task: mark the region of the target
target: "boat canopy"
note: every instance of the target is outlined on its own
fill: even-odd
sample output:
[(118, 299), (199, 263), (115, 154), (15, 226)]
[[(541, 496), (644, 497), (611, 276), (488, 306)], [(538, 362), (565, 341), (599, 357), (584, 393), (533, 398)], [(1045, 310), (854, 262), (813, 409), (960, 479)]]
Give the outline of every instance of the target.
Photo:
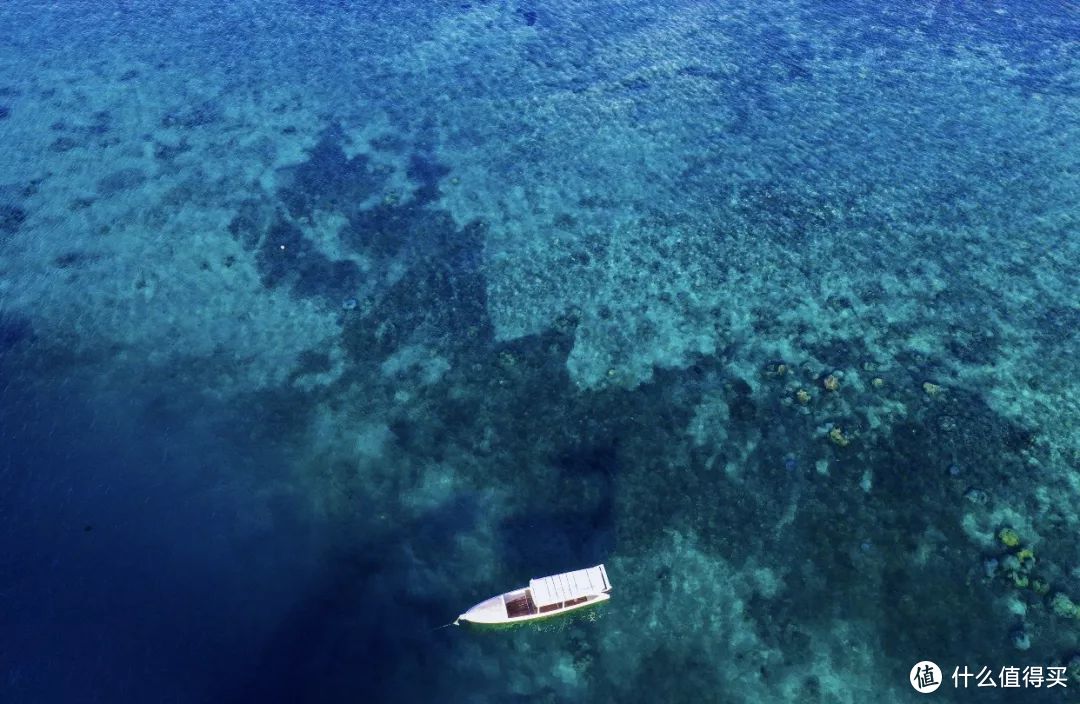
[(594, 567), (530, 580), (529, 585), (535, 605), (541, 607), (579, 598), (584, 596), (597, 595), (610, 589), (604, 566), (600, 565)]

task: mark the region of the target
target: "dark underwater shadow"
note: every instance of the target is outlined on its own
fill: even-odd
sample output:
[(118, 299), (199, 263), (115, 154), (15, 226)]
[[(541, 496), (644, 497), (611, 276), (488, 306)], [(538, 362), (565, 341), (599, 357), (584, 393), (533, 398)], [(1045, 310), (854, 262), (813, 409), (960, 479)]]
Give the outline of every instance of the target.
[(446, 605), (461, 596), (441, 592), (437, 585), (416, 582), (414, 552), (432, 559), (458, 531), (470, 529), (478, 507), (462, 496), (427, 513), (415, 521), (397, 523), (395, 528), (375, 529), (362, 518), (341, 522), (329, 532), (339, 537), (320, 556), (321, 565), (307, 589), (281, 617), (264, 642), (251, 644), (258, 657), (253, 669), (223, 680), (214, 701), (247, 702), (431, 701), (436, 691), (447, 686), (448, 669), (446, 663), (455, 642), (444, 631), (432, 630), (453, 617)]

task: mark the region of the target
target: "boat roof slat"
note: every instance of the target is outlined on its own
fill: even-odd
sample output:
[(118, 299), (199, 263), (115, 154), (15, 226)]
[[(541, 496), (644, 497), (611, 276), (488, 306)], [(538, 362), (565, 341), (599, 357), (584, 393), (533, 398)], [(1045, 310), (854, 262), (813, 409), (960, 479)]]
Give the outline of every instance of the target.
[(610, 588), (604, 575), (603, 564), (593, 567), (530, 580), (530, 587), (535, 605), (539, 607), (566, 601), (585, 596), (600, 594)]

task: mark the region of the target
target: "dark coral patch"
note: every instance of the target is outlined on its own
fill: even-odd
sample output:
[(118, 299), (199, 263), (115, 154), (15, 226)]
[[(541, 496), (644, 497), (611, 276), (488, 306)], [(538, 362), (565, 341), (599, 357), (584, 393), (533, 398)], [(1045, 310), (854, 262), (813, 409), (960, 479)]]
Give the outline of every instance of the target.
[(318, 259), (317, 252), (298, 227), (283, 220), (278, 220), (270, 228), (257, 253), (257, 259), (264, 283), (268, 286), (277, 286), (306, 266)]
[(133, 190), (142, 186), (147, 180), (147, 175), (141, 169), (133, 168), (124, 168), (113, 172), (99, 180), (97, 184), (97, 189), (100, 194), (105, 196), (112, 195), (124, 191)]
[(466, 254), (447, 250), (446, 241), (453, 241), (456, 248), (466, 251), (480, 247), (483, 228), (475, 224), (462, 229), (431, 235), (432, 242), (442, 242), (445, 246), (434, 246), (396, 283), (380, 298), (370, 315), (354, 319), (346, 326), (345, 335), (346, 346), (358, 359), (391, 352), (410, 341), (423, 342), (445, 348), (451, 346), (450, 341), (464, 336), (468, 347), (486, 346), (493, 336), (487, 311), (485, 282), (479, 272), (462, 269), (454, 263)]
[[(478, 319), (486, 322), (483, 281), (479, 277), (483, 239), (479, 225), (460, 230), (447, 213), (422, 206), (438, 196), (438, 181), (449, 169), (418, 153), (411, 158), (407, 174), (421, 186), (416, 196), (403, 204), (384, 199), (371, 203), (384, 189), (388, 173), (373, 166), (366, 155), (347, 157), (343, 146), (347, 139), (339, 125), (326, 129), (303, 163), (278, 171), (280, 204), (257, 200), (244, 202), (228, 229), (247, 251), (253, 250), (265, 286), (289, 286), (296, 295), (320, 297), (337, 304), (378, 290), (392, 272), (403, 265), (419, 278), (411, 287), (387, 292), (387, 306), (397, 299), (408, 318), (420, 311), (433, 312), (434, 318), (451, 329)], [(357, 253), (370, 264), (365, 277), (352, 259), (333, 260), (305, 236), (300, 226), (319, 211), (341, 213), (348, 219), (337, 237), (345, 250)], [(399, 331), (413, 329), (410, 322), (380, 327), (389, 347)]]
[(349, 224), (342, 232), (342, 243), (351, 250), (382, 258), (387, 258), (397, 254), (412, 240), (410, 236), (414, 221), (412, 211), (406, 207), (380, 204), (371, 208), (358, 211), (350, 217)]
[(259, 200), (251, 199), (241, 204), (239, 212), (235, 215), (228, 227), (229, 231), (240, 243), (246, 249), (251, 250), (256, 247), (264, 235), (275, 221), (275, 214), (272, 206)]
[(333, 365), (333, 361), (329, 353), (320, 349), (305, 350), (298, 356), (295, 367), (289, 375), (290, 383), (304, 376), (320, 374), (331, 371)]
[(419, 183), (420, 187), (414, 194), (414, 201), (419, 204), (426, 204), (438, 199), (440, 195), (438, 184), (439, 180), (450, 172), (449, 168), (439, 163), (432, 158), (421, 154), (412, 154), (406, 175), (411, 179)]
[(341, 236), (344, 244), (351, 249), (379, 259), (390, 259), (402, 254), (425, 256), (437, 253), (444, 255), (449, 254), (465, 263), (471, 258), (460, 255), (481, 252), (480, 248), (471, 237), (460, 239), (456, 224), (445, 211), (424, 209), (414, 204), (398, 205), (379, 204), (371, 208), (355, 212)]
[(749, 384), (741, 379), (735, 378), (726, 385), (728, 392), (726, 400), (731, 418), (738, 421), (753, 421), (757, 415), (757, 409), (753, 397), (753, 391)]
[(1050, 343), (1061, 343), (1080, 334), (1080, 305), (1070, 305), (1068, 306), (1052, 306), (1040, 312), (1036, 319), (1038, 339)]
[(211, 125), (222, 119), (224, 113), (219, 105), (213, 101), (205, 101), (173, 110), (162, 117), (161, 123), (163, 127), (177, 127), (189, 129)]
[(995, 360), (1000, 347), (999, 336), (990, 329), (980, 329), (969, 326), (962, 327), (958, 326), (952, 326), (944, 346), (949, 354), (956, 359), (967, 364), (990, 364)]
[(97, 257), (83, 252), (71, 251), (57, 256), (53, 261), (54, 265), (58, 268), (64, 269), (77, 268), (86, 263), (94, 261)]
[(156, 159), (164, 161), (170, 161), (182, 154), (191, 150), (191, 146), (186, 139), (182, 139), (178, 144), (170, 144), (159, 142), (154, 142), (154, 155)]
[(574, 476), (580, 477), (592, 475), (610, 476), (616, 473), (619, 461), (617, 447), (615, 443), (593, 444), (569, 447), (561, 451), (556, 458), (555, 463), (561, 472), (568, 473)]
[(310, 153), (308, 160), (296, 166), (283, 169), (278, 173), (286, 185), (280, 189), (278, 194), (293, 217), (309, 216), (316, 210), (336, 211), (351, 214), (368, 198), (379, 191), (387, 177), (373, 170), (365, 154), (348, 158), (341, 147), (345, 137), (338, 125), (326, 130)]
[(25, 210), (19, 206), (7, 204), (0, 204), (0, 234), (10, 235), (13, 234), (20, 228), (27, 218), (27, 214)]
[(394, 134), (387, 134), (378, 136), (371, 139), (369, 143), (373, 149), (390, 152), (404, 152), (407, 147), (406, 141), (402, 138)]
[(294, 290), (300, 295), (322, 298), (335, 305), (344, 299), (356, 293), (362, 282), (361, 272), (354, 262), (347, 260), (334, 261), (321, 256), (321, 262), (317, 265), (309, 265), (297, 276)]
[(50, 151), (57, 153), (65, 153), (80, 146), (80, 142), (70, 137), (62, 136), (52, 142), (49, 147)]
[(259, 246), (256, 257), (263, 283), (270, 288), (289, 284), (298, 295), (322, 297), (334, 303), (354, 293), (361, 283), (360, 271), (354, 262), (346, 260), (334, 261), (325, 256), (306, 238), (298, 227), (283, 220), (279, 220), (272, 225)]

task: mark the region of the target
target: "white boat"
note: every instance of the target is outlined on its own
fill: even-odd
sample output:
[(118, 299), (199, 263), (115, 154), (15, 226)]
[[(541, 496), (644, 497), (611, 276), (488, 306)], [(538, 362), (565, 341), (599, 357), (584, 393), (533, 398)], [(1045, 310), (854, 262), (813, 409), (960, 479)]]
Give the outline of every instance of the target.
[(603, 564), (593, 567), (529, 580), (529, 585), (488, 599), (474, 606), (454, 620), (456, 626), (462, 621), (475, 624), (490, 625), (512, 624), (551, 617), (597, 604), (609, 600), (611, 587)]

